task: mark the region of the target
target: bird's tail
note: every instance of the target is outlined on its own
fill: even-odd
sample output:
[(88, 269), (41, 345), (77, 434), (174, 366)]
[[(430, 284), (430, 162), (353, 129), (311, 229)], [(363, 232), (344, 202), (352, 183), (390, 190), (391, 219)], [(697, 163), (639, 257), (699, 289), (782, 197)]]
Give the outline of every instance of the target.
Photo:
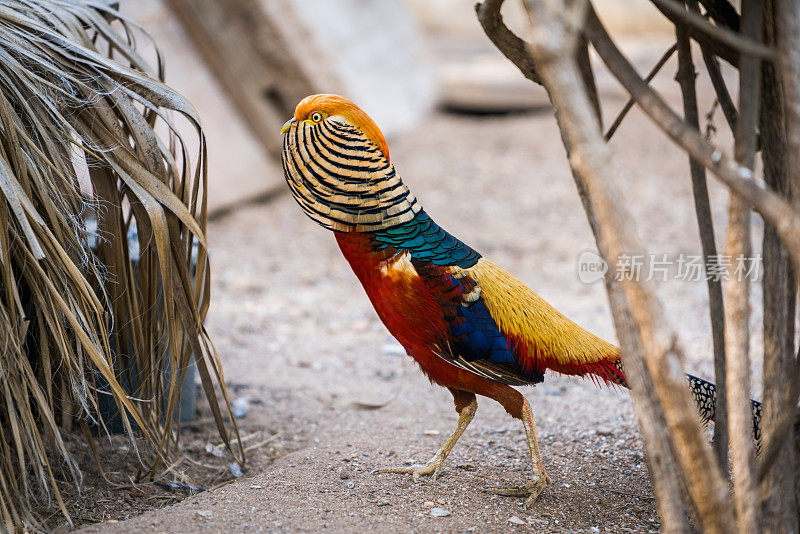
[[(715, 416), (716, 402), (716, 388), (715, 384), (688, 374), (686, 376), (689, 382), (694, 399), (701, 417), (704, 423), (714, 420)], [(762, 409), (761, 403), (751, 399), (751, 405), (753, 417), (753, 438), (757, 446), (759, 446), (761, 434), (760, 422)]]
[[(716, 402), (716, 396), (717, 392), (715, 384), (692, 375), (686, 374), (689, 385), (700, 416), (704, 424), (708, 423), (715, 420)], [(760, 444), (761, 432), (760, 422), (761, 418), (762, 406), (760, 402), (751, 399), (753, 418), (753, 438), (757, 447)], [(622, 369), (621, 360), (617, 360), (616, 365), (619, 372), (617, 379), (612, 381), (622, 387), (629, 388)]]

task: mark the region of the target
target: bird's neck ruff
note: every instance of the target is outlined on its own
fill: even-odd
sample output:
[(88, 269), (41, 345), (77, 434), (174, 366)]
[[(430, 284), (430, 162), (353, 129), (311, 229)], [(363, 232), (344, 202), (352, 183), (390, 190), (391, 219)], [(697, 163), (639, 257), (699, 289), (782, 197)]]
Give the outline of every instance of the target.
[(410, 221), (423, 207), (404, 184), (389, 161), (382, 154), (378, 146), (357, 128), (336, 117), (330, 117), (317, 124), (310, 124), (303, 121), (296, 122), (284, 136), (282, 159), (285, 178), (293, 196), (308, 216), (322, 226), (331, 230), (367, 232), (390, 228)]

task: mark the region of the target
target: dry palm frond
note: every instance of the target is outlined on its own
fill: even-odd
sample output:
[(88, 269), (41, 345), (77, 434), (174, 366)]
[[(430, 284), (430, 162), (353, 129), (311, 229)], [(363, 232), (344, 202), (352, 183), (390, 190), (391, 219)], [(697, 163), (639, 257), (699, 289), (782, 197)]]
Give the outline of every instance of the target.
[[(220, 409), (214, 382), (227, 402), (220, 364), (202, 325), (209, 303), (209, 268), (205, 243), (206, 199), (205, 139), (194, 110), (184, 98), (162, 83), (160, 57), (155, 71), (138, 54), (132, 36), (142, 34), (106, 0), (0, 0), (0, 425), (0, 524), (11, 530), (35, 521), (29, 511), (33, 505), (56, 501), (68, 517), (55, 480), (80, 484), (80, 474), (60, 435), (74, 424), (103, 433), (106, 423), (100, 400), (113, 398), (127, 433), (145, 439), (150, 472), (168, 455), (178, 436), (173, 420), (185, 371), (193, 356), (223, 440), (228, 441), (226, 426), (231, 414)], [(186, 144), (171, 120), (173, 116), (189, 123), (195, 149)], [(135, 232), (139, 241), (128, 243)]]

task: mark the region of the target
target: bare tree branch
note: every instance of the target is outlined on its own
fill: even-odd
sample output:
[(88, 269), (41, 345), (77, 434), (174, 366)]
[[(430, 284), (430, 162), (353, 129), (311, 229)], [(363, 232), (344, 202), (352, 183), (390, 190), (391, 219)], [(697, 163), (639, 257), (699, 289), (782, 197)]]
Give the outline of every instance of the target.
[[(679, 38), (679, 77), (684, 97), (685, 123), (638, 74), (613, 43), (592, 9), (584, 13), (587, 3), (564, 0), (523, 0), (531, 18), (531, 45), (513, 35), (500, 18), (501, 0), (490, 0), (476, 8), (480, 22), (494, 43), (528, 78), (545, 84), (553, 105), (581, 199), (601, 252), (612, 265), (620, 255), (644, 252), (633, 235), (626, 233), (631, 223), (613, 188), (614, 171), (599, 133), (599, 107), (593, 75), (583, 39), (588, 39), (637, 104), (690, 156), (696, 207), (707, 264), (715, 252), (705, 173), (707, 167), (732, 191), (732, 216), (726, 250), (729, 255), (749, 256), (748, 205), (753, 205), (786, 248), (796, 269), (800, 267), (800, 194), (783, 199), (782, 190), (772, 183), (767, 158), (774, 152), (770, 138), (764, 137), (766, 187), (753, 176), (752, 167), (757, 146), (758, 74), (761, 58), (782, 60), (783, 46), (800, 55), (800, 24), (796, 30), (796, 43), (772, 48), (760, 44), (756, 0), (746, 5), (742, 19), (726, 0), (701, 0), (716, 27), (700, 14), (696, 0), (686, 0), (689, 12), (671, 0), (652, 0), (675, 25)], [(720, 466), (726, 464), (722, 453), (716, 462), (697, 428), (691, 403), (681, 395), (680, 351), (654, 294), (644, 285), (628, 280), (620, 283), (606, 277), (606, 285), (644, 438), (659, 508), (666, 530), (687, 530), (680, 488), (674, 470), (661, 479), (659, 461), (668, 460), (680, 474), (705, 530), (727, 532), (734, 528), (733, 508)], [(738, 525), (741, 531), (756, 532), (759, 526), (751, 432), (752, 416), (749, 397), (747, 284), (735, 280), (726, 287), (730, 304), (727, 337), (720, 337), (723, 308), (720, 296), (710, 296), (718, 382), (723, 382), (722, 344), (730, 344), (733, 356), (728, 358), (729, 387), (719, 384), (717, 411), (717, 453), (726, 451), (719, 441), (724, 425), (719, 404), (734, 405), (738, 422), (730, 426), (734, 456)], [(700, 135), (689, 38), (699, 42), (718, 99), (737, 139), (734, 160)], [(788, 389), (780, 391), (779, 418), (767, 427), (773, 439), (767, 440), (758, 471), (764, 481), (777, 458), (784, 462), (786, 435), (796, 420), (795, 408), (800, 389), (798, 366), (782, 371), (790, 376)], [(740, 68), (740, 109), (737, 113), (721, 74), (717, 56)], [(794, 58), (796, 72), (780, 80), (787, 92), (800, 88), (800, 58)], [(783, 132), (783, 111), (776, 111), (777, 120), (761, 125), (762, 132)], [(654, 445), (654, 424), (661, 424), (668, 439)], [(609, 139), (631, 107), (628, 103), (609, 131)], [(792, 138), (800, 145), (800, 120)], [(800, 183), (794, 175), (791, 187), (800, 193)], [(669, 51), (648, 79), (668, 61)], [(784, 20), (794, 22), (800, 13), (793, 13)], [(800, 118), (800, 95), (796, 95), (797, 114)], [(791, 152), (800, 160), (800, 146)], [(781, 480), (795, 480), (793, 468), (792, 473)], [(779, 391), (768, 390), (776, 399)]]
[[(627, 354), (633, 353), (637, 356), (625, 356), (623, 363), (629, 385), (635, 400), (634, 411), (639, 422), (647, 453), (647, 463), (664, 532), (689, 532), (689, 527), (683, 503), (683, 492), (677, 470), (677, 463), (666, 431), (667, 427), (661, 405), (649, 394), (654, 387), (644, 361), (643, 351), (636, 327), (621, 284), (609, 269), (604, 278), (616, 330), (622, 346), (629, 347)], [(589, 96), (598, 126), (601, 129), (601, 111), (585, 39), (581, 38), (577, 60), (585, 90)], [(594, 208), (590, 200), (584, 183), (573, 168), (572, 175), (597, 245), (603, 257), (610, 257), (602, 238)], [(562, 136), (569, 158), (570, 150), (569, 140)], [(675, 51), (673, 46), (669, 54), (665, 55), (664, 62)], [(652, 70), (654, 76), (658, 68)]]
[(593, 10), (587, 17), (586, 35), (611, 72), (629, 92), (647, 115), (680, 146), (712, 172), (726, 185), (750, 204), (768, 221), (773, 224), (792, 255), (795, 266), (800, 266), (800, 214), (787, 202), (772, 191), (758, 185), (753, 179), (752, 171), (739, 165), (724, 153), (686, 125), (669, 107), (640, 77), (633, 67), (614, 44)]
[(718, 26), (724, 26), (736, 32), (739, 32), (739, 15), (736, 9), (726, 0), (700, 0), (707, 13)]
[(576, 62), (583, 81), (585, 90), (590, 99), (597, 123), (599, 129), (602, 131), (603, 127), (602, 111), (593, 70), (590, 59), (588, 43), (582, 35), (577, 48), (576, 58)]
[(654, 3), (654, 5), (662, 14), (676, 26), (684, 26), (690, 37), (718, 57), (735, 67), (738, 67), (739, 61), (739, 51), (719, 41), (705, 32), (683, 21), (680, 16), (667, 9), (663, 9), (659, 5)]
[[(611, 263), (624, 253), (634, 254), (642, 250), (630, 231), (631, 225), (627, 211), (619, 204), (615, 185), (616, 173), (611, 163), (607, 147), (592, 117), (591, 103), (583, 90), (581, 78), (574, 60), (574, 48), (580, 26), (585, 16), (586, 3), (576, 2), (566, 5), (561, 0), (526, 0), (525, 5), (531, 15), (531, 51), (540, 74), (555, 106), (559, 126), (571, 149), (570, 164), (583, 182), (596, 211), (605, 250)], [(622, 283), (646, 356), (645, 360), (658, 397), (662, 405), (676, 453), (680, 461), (690, 495), (705, 527), (711, 532), (730, 532), (734, 525), (731, 505), (726, 484), (710, 449), (706, 443), (681, 371), (680, 354), (674, 335), (668, 328), (658, 300), (646, 284), (631, 279)], [(630, 347), (622, 347), (626, 354)]]
[[(715, 381), (717, 388), (713, 442), (720, 468), (726, 473), (728, 466), (728, 432), (727, 415), (724, 329), (725, 329), (724, 311), (721, 280), (712, 276), (707, 277), (714, 357)], [(689, 158), (690, 170), (695, 207), (704, 259), (704, 265), (708, 266), (713, 262), (717, 262), (717, 252), (705, 168), (693, 158)], [(691, 51), (691, 41), (684, 27), (678, 26), (676, 32), (679, 66), (676, 78), (680, 84), (683, 98), (684, 115), (687, 123), (699, 132), (699, 117), (695, 84), (696, 74)], [(697, 9), (696, 0), (687, 0), (687, 7)]]
[(734, 132), (737, 126), (735, 126), (738, 113), (726, 85), (722, 75), (718, 59), (706, 47), (700, 44), (703, 57), (710, 79), (715, 90), (716, 96), (731, 131)]
[[(627, 114), (636, 102), (633, 98), (629, 98), (625, 105), (609, 128), (604, 137), (606, 141), (610, 141), (610, 140), (620, 125)], [(664, 53), (645, 79), (646, 84), (652, 81), (652, 80), (671, 57), (677, 49), (677, 45), (673, 45)]]
[(526, 49), (526, 43), (512, 32), (505, 24), (502, 19), (501, 10), (504, 0), (486, 0), (482, 3), (476, 3), (474, 7), (480, 24), (486, 34), (492, 42), (513, 64), (517, 66), (526, 78), (540, 85), (542, 84), (541, 78), (537, 74), (533, 59)]
[(800, 393), (800, 365), (797, 361), (798, 354), (790, 378), (790, 389), (784, 400), (783, 405), (779, 411), (780, 416), (772, 431), (771, 435), (764, 438), (766, 444), (762, 449), (758, 458), (759, 484), (763, 484), (767, 479), (768, 473), (779, 456), (779, 454), (786, 445), (785, 440), (790, 437), (789, 432), (800, 418), (797, 406)]
[(724, 27), (711, 25), (702, 15), (687, 10), (679, 3), (674, 0), (651, 0), (662, 13), (666, 12), (679, 20), (682, 25), (687, 25), (704, 33), (713, 38), (718, 42), (746, 55), (772, 61), (775, 57), (775, 50), (749, 37), (745, 37)]
[[(787, 431), (786, 418), (796, 414), (797, 396), (797, 363), (795, 357), (794, 338), (797, 289), (787, 251), (778, 238), (775, 229), (769, 224), (765, 224), (763, 234), (763, 321), (764, 335), (762, 441), (769, 455), (775, 450), (775, 465), (767, 469), (766, 463), (761, 462), (761, 504), (764, 532), (798, 531), (798, 509), (795, 488), (797, 473), (797, 452), (793, 437)], [(797, 15), (797, 8), (786, 4), (765, 0), (764, 40), (768, 44), (778, 46), (779, 55), (777, 64), (765, 64), (762, 73), (762, 101), (760, 126), (763, 140), (762, 157), (765, 181), (775, 191), (797, 205), (797, 199), (792, 196), (793, 180), (797, 180), (797, 140), (791, 130), (792, 117), (790, 100), (800, 79), (795, 76), (799, 67), (791, 62), (797, 51), (792, 49), (791, 35), (799, 21), (783, 18)]]
[[(727, 267), (728, 274), (726, 284), (726, 337), (729, 416), (731, 443), (732, 471), (735, 488), (735, 501), (740, 530), (743, 534), (760, 532), (754, 449), (752, 437), (753, 423), (750, 396), (749, 323), (749, 280), (744, 276), (736, 276), (733, 260)], [(735, 155), (737, 163), (749, 169), (754, 168), (756, 130), (760, 95), (760, 59), (743, 53), (740, 60), (739, 115), (736, 125), (735, 138)], [(739, 258), (747, 259), (752, 255), (750, 233), (750, 208), (736, 193), (730, 194), (728, 232), (725, 245), (725, 255), (735, 261)], [(751, 38), (759, 38), (761, 29), (761, 12), (759, 0), (743, 0), (742, 15), (742, 32)]]
[(778, 0), (776, 22), (778, 26), (778, 58), (779, 78), (784, 92), (789, 165), (789, 184), (792, 201), (795, 206), (800, 206), (800, 5), (796, 2), (785, 0)]
[[(643, 352), (636, 327), (620, 282), (616, 280), (612, 272), (608, 271), (604, 278), (615, 325), (621, 345), (625, 350), (624, 365), (634, 400), (634, 408), (647, 452), (647, 463), (664, 532), (688, 532), (689, 528), (683, 504), (681, 485), (677, 463), (672, 450), (662, 409), (659, 404), (650, 394), (654, 388), (644, 362)], [(528, 79), (538, 79), (530, 53), (525, 49), (525, 57), (521, 57), (512, 50), (515, 41), (511, 39), (496, 39), (490, 32), (497, 31), (497, 26), (487, 25), (481, 22), (484, 29), (503, 54), (510, 59)], [(572, 172), (578, 192), (601, 254), (606, 258), (610, 257), (602, 238), (594, 209), (583, 182), (573, 168)], [(594, 84), (589, 82), (587, 74), (591, 67), (583, 64), (581, 71), (585, 90), (595, 93), (593, 111), (597, 119), (600, 112)], [(490, 8), (479, 4), (474, 7), (479, 16)], [(578, 62), (589, 61), (588, 54), (578, 54)], [(568, 156), (571, 150), (569, 140), (562, 136)], [(490, 6), (496, 15), (500, 9), (501, 2)], [(596, 122), (599, 128), (599, 117)]]

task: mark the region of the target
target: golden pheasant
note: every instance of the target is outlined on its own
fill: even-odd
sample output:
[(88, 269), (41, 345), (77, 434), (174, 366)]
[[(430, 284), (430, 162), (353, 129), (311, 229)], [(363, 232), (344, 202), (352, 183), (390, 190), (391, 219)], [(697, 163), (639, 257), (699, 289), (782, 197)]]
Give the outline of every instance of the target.
[[(527, 399), (513, 387), (541, 383), (547, 370), (569, 375), (592, 376), (607, 383), (626, 386), (619, 349), (573, 323), (520, 281), (438, 226), (428, 215), (394, 170), (383, 134), (367, 114), (350, 101), (339, 96), (322, 94), (307, 97), (298, 104), (294, 116), (281, 128), (284, 135), (282, 156), (285, 179), (295, 199), (310, 218), (334, 233), (335, 239), (385, 326), (432, 381), (451, 390), (459, 418), (455, 430), (427, 464), (379, 471), (437, 477), (447, 456), (476, 413), (476, 394), (494, 399), (523, 424), (532, 462), (532, 481), (521, 488), (499, 493), (530, 495), (527, 504), (532, 503), (548, 481), (536, 441), (532, 411)], [(715, 387), (710, 383), (689, 375), (689, 383), (704, 420), (714, 419)], [(755, 403), (756, 430), (761, 406)]]

